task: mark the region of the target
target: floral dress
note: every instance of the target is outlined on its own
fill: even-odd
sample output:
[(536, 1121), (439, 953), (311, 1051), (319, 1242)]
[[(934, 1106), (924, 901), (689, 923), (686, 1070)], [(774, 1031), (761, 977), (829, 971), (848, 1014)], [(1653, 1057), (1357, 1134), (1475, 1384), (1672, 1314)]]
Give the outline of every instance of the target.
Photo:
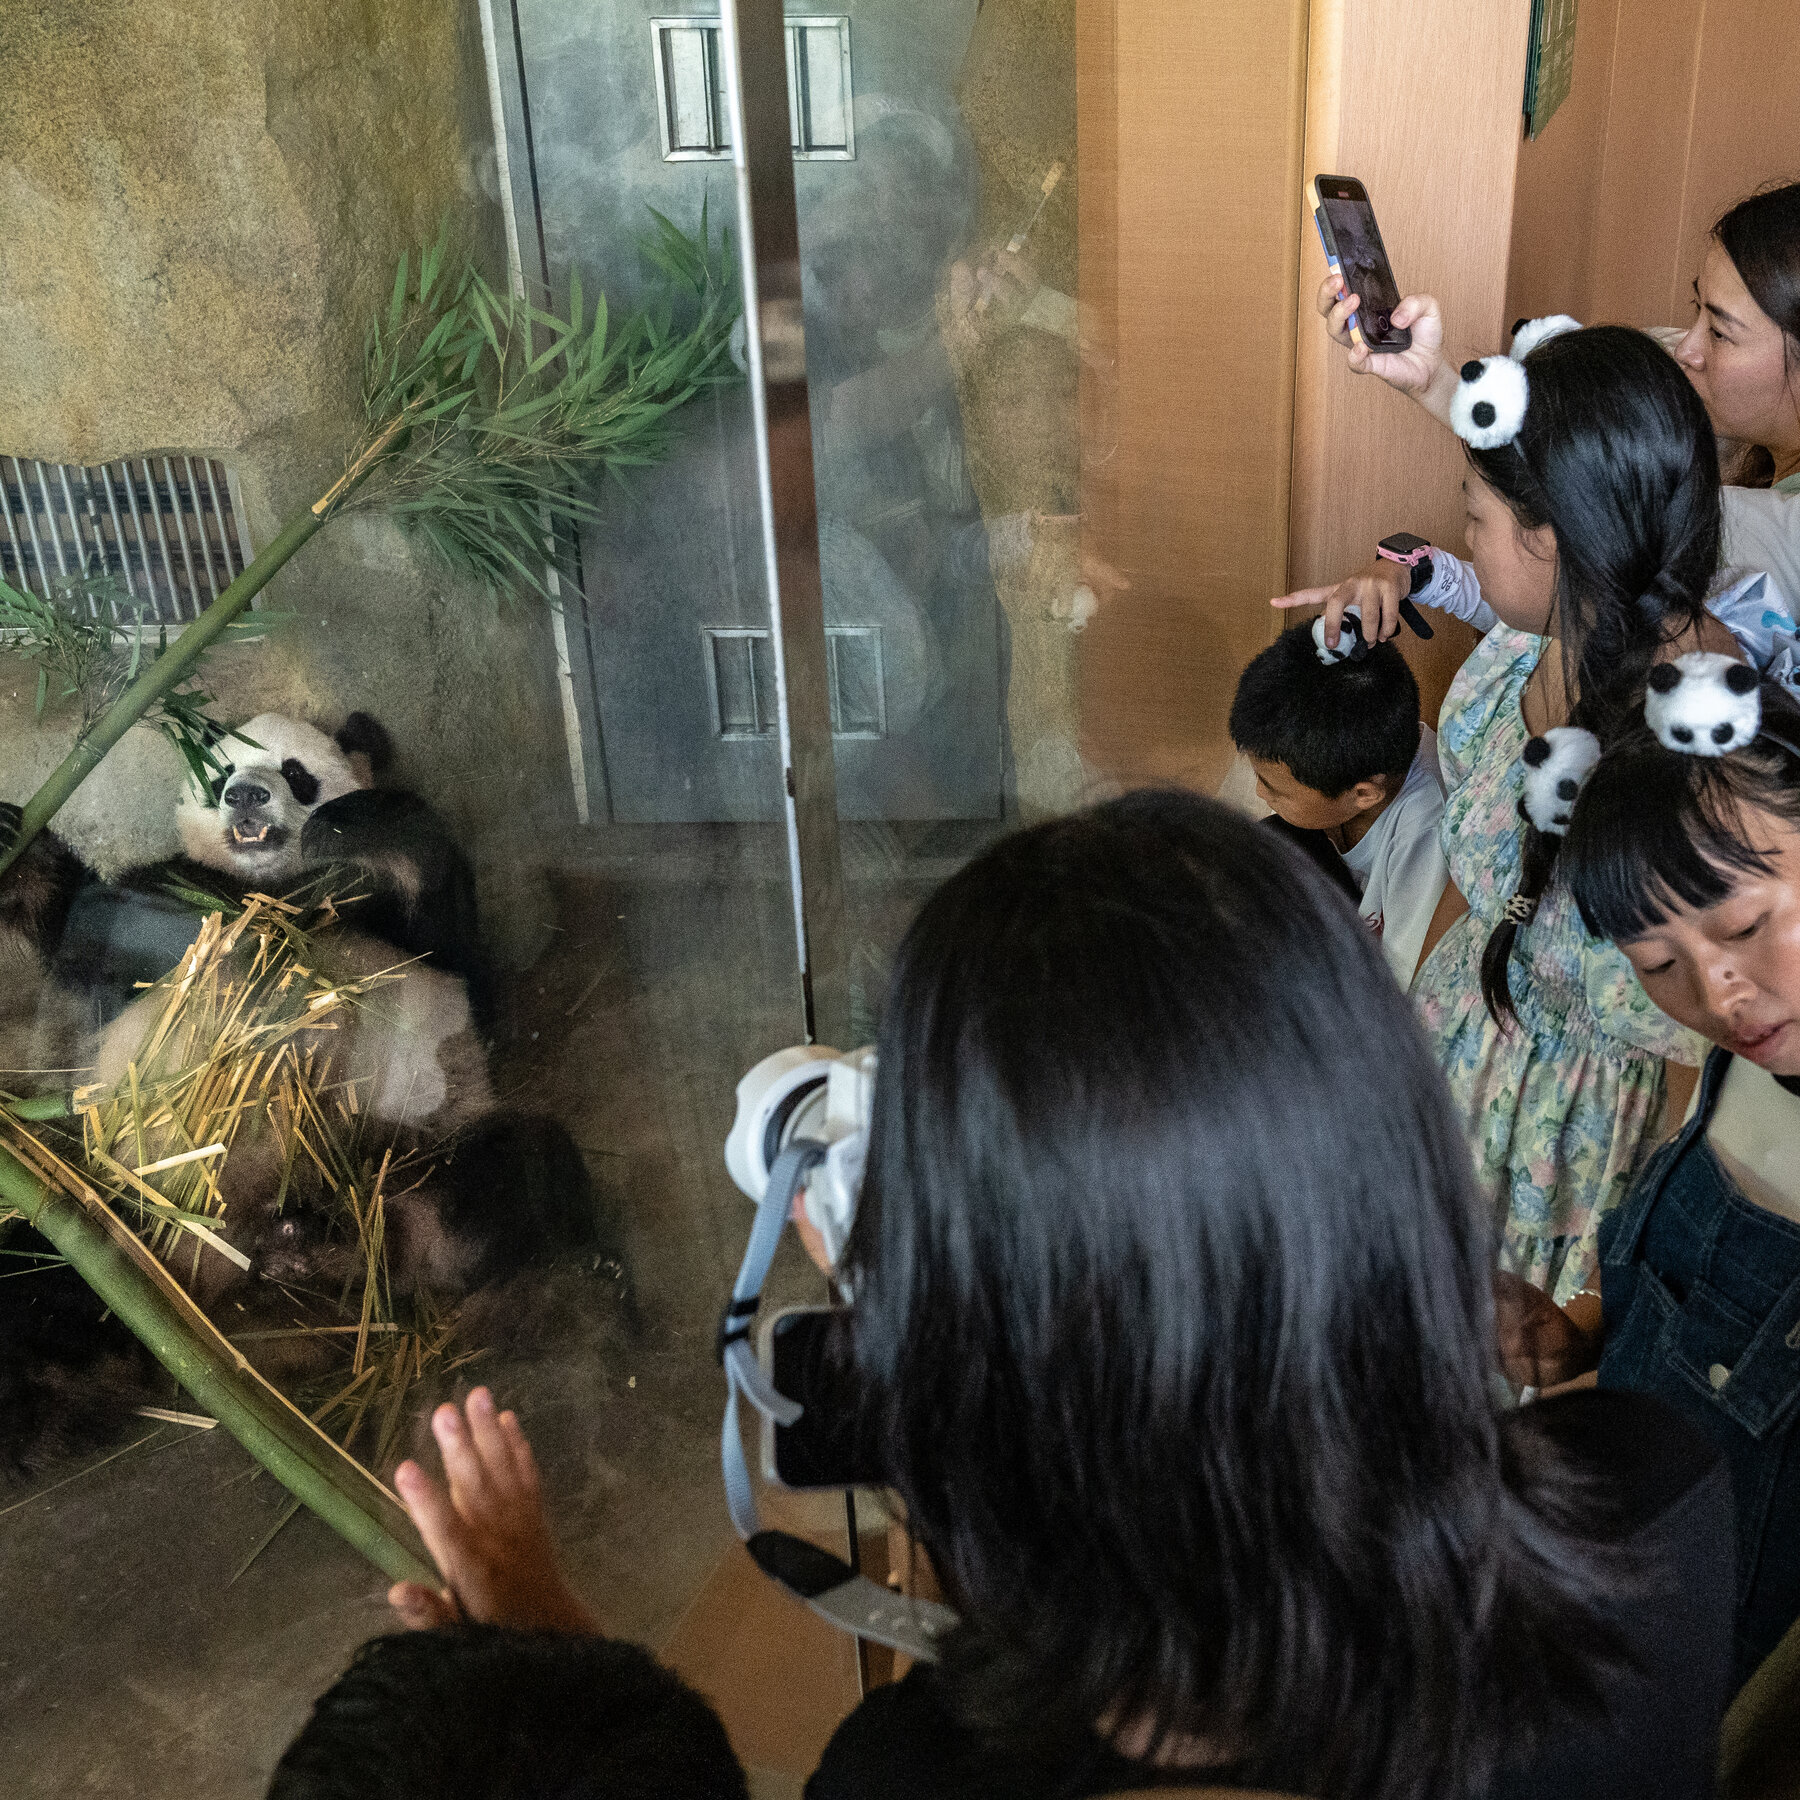
[(1487, 939), (1517, 887), (1520, 867), (1519, 755), (1529, 734), (1520, 711), (1520, 694), (1551, 640), (1497, 626), (1489, 631), (1452, 682), (1439, 720), (1439, 751), (1448, 796), (1440, 832), (1452, 879), (1470, 904), (1418, 972), (1412, 992), (1465, 1121), (1480, 1182), (1495, 1210), (1500, 1263), (1564, 1302), (1589, 1284), (1596, 1272), (1598, 1220), (1621, 1200), (1654, 1140), (1665, 1107), (1664, 1057), (1697, 1066), (1704, 1042), (1653, 1007), (1620, 950), (1587, 932), (1567, 888), (1554, 876), (1532, 922), (1518, 931), (1509, 973), (1518, 1024), (1504, 1031), (1490, 1018), (1481, 996), (1480, 965)]

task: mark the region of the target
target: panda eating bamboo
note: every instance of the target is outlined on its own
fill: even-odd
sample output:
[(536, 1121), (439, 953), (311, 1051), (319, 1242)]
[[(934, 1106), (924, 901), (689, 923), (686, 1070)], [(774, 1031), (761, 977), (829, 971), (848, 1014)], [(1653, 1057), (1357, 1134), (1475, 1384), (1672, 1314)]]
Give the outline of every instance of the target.
[[(103, 882), (51, 832), (41, 833), (0, 881), (0, 1087), (18, 1093), (66, 1090), (79, 1070), (88, 1096), (123, 1091), (169, 1007), (172, 986), (210, 910), (234, 918), (254, 894), (313, 921), (304, 974), (362, 998), (292, 1040), (314, 1086), (347, 1097), (362, 1154), (409, 1171), (384, 1200), (384, 1280), (392, 1294), (459, 1297), (596, 1238), (595, 1198), (580, 1153), (560, 1123), (498, 1108), (488, 1069), (489, 988), (469, 865), (437, 814), (415, 794), (374, 783), (392, 756), (385, 731), (358, 713), (333, 738), (298, 720), (267, 713), (221, 741), (228, 767), (214, 794), (185, 794), (176, 811), (183, 856)], [(112, 1435), (147, 1394), (149, 1359), (69, 1268), (31, 1264), (45, 1241), (15, 1228), (4, 1242), (23, 1278), (0, 1282), (0, 1482)], [(250, 1109), (219, 1168), (217, 1237), (181, 1271), (195, 1298), (217, 1318), (228, 1309), (234, 1324), (269, 1295), (353, 1294), (364, 1274), (334, 1223), (329, 1177), (283, 1146), (276, 1123)], [(0, 845), (18, 831), (18, 809), (0, 805)], [(137, 1143), (140, 1164), (181, 1144)]]

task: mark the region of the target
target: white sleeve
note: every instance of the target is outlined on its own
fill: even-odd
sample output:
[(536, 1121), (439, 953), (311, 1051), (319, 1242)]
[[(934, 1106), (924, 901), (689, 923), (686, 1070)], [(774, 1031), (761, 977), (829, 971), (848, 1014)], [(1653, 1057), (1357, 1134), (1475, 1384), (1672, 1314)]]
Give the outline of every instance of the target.
[(1403, 987), (1410, 988), (1424, 939), (1450, 875), (1438, 832), (1442, 813), (1442, 795), (1435, 789), (1396, 823), (1395, 836), (1388, 849), (1382, 899), (1382, 950)]
[(1434, 545), (1430, 552), (1433, 568), (1432, 578), (1413, 598), (1415, 602), (1447, 613), (1473, 626), (1478, 632), (1485, 633), (1499, 623), (1497, 616), (1482, 598), (1479, 583), (1471, 565)]
[(1765, 571), (1783, 596), (1800, 600), (1800, 495), (1727, 486), (1722, 492), (1724, 535), (1723, 563), (1737, 569)]

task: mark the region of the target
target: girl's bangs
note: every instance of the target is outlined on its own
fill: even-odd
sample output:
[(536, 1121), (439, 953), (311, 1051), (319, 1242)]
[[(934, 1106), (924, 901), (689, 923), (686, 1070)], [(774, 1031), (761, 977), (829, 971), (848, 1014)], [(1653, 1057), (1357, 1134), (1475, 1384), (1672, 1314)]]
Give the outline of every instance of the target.
[(1768, 854), (1747, 840), (1744, 811), (1747, 801), (1726, 764), (1658, 751), (1634, 754), (1598, 768), (1584, 793), (1562, 855), (1562, 870), (1589, 930), (1600, 937), (1629, 942), (1667, 923), (1675, 911), (1708, 909), (1726, 899), (1743, 876), (1773, 871)]

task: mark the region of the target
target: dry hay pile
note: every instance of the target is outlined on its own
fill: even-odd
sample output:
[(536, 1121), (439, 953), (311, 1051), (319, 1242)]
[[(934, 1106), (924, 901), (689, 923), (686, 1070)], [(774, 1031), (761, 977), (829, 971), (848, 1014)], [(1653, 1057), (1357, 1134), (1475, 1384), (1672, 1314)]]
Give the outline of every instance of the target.
[(433, 1166), (430, 1149), (396, 1157), (391, 1133), (369, 1129), (368, 1081), (344, 1076), (330, 1050), (352, 1007), (381, 1004), (381, 990), (404, 974), (404, 962), (353, 981), (334, 978), (314, 953), (311, 935), (337, 916), (330, 899), (307, 907), (253, 894), (234, 918), (211, 912), (178, 967), (152, 990), (166, 1000), (121, 1082), (75, 1089), (70, 1119), (32, 1124), (0, 1108), (0, 1137), (50, 1182), (109, 1209), (132, 1228), (236, 1349), (342, 1447), (377, 1469), (389, 1459), (408, 1421), (408, 1397), (427, 1374), (443, 1375), (479, 1353), (457, 1349), (458, 1312), (424, 1293), (396, 1296), (388, 1279), (385, 1224), (388, 1207), (427, 1178)]

